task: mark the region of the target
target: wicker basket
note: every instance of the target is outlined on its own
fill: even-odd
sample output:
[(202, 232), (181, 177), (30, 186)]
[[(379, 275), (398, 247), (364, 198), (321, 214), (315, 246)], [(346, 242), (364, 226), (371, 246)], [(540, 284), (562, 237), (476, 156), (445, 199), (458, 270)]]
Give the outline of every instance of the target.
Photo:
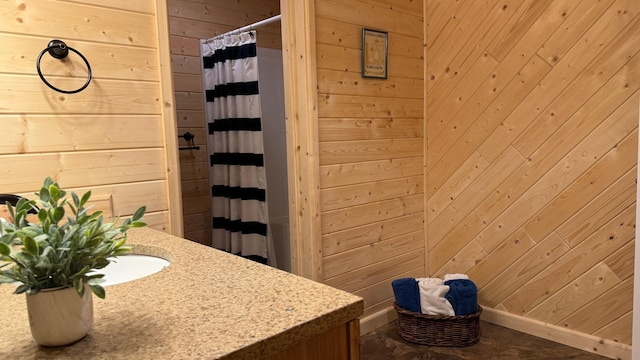
[(394, 306), (398, 314), (399, 328), (399, 332), (401, 337), (406, 340), (415, 343), (432, 346), (440, 346), (461, 347), (473, 345), (479, 341), (479, 322), (482, 309), (478, 304), (478, 311), (474, 314), (462, 316), (428, 315), (412, 312), (399, 307), (394, 302)]

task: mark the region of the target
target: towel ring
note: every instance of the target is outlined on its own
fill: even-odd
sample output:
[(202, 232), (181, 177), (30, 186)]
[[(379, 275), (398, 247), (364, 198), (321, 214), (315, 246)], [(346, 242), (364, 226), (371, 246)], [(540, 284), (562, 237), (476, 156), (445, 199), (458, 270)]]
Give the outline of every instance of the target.
[[(74, 94), (84, 90), (88, 86), (92, 79), (92, 73), (90, 65), (87, 59), (78, 51), (71, 47), (68, 47), (62, 40), (51, 40), (47, 46), (39, 55), (36, 62), (36, 66), (38, 74), (44, 83), (50, 88), (56, 91), (67, 94)], [(41, 59), (45, 52), (47, 52), (53, 57), (57, 59), (64, 59), (68, 54), (70, 50), (77, 54), (85, 63), (87, 68), (88, 74), (87, 80), (85, 84), (76, 90), (63, 90), (55, 87), (47, 81), (41, 71), (40, 64)]]

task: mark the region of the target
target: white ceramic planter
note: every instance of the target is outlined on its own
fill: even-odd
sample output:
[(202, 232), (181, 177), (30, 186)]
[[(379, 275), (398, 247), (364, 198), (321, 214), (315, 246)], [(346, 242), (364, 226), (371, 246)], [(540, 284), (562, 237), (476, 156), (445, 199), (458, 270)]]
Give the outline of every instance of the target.
[(92, 291), (85, 285), (85, 295), (81, 298), (74, 288), (50, 289), (44, 290), (32, 295), (26, 295), (30, 326), (32, 335), (38, 344), (45, 346), (57, 346), (66, 345), (78, 341), (87, 335), (93, 324)]

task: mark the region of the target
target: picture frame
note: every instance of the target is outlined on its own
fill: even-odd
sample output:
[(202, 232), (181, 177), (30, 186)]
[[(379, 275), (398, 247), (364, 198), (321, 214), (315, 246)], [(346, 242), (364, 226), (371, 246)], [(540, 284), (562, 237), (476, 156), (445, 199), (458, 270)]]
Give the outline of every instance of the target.
[(367, 28), (362, 28), (362, 47), (361, 64), (362, 62), (361, 73), (363, 78), (372, 78), (387, 79), (388, 45), (388, 32), (381, 31)]

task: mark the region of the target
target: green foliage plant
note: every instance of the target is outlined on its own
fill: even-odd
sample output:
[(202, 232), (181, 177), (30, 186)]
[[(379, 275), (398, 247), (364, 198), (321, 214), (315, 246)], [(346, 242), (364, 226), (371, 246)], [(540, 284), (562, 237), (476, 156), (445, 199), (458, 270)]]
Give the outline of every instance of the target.
[[(112, 223), (103, 223), (103, 211), (89, 212), (91, 206), (85, 207), (91, 195), (91, 190), (80, 197), (71, 191), (71, 202), (65, 197), (66, 193), (49, 176), (37, 194), (39, 200), (20, 199), (14, 207), (7, 203), (9, 215), (13, 218), (13, 222), (0, 222), (0, 283), (10, 283), (19, 282), (14, 294), (34, 294), (44, 289), (74, 287), (80, 296), (84, 295), (86, 283), (94, 294), (101, 298), (105, 298), (105, 290), (100, 284), (104, 275), (92, 272), (106, 267), (117, 256), (130, 252), (131, 248), (125, 245), (127, 232), (130, 228), (147, 226), (141, 220), (146, 210), (144, 206), (139, 208), (131, 218), (127, 218), (118, 225), (118, 218)], [(27, 212), (37, 208), (38, 223), (32, 223), (27, 220)]]

